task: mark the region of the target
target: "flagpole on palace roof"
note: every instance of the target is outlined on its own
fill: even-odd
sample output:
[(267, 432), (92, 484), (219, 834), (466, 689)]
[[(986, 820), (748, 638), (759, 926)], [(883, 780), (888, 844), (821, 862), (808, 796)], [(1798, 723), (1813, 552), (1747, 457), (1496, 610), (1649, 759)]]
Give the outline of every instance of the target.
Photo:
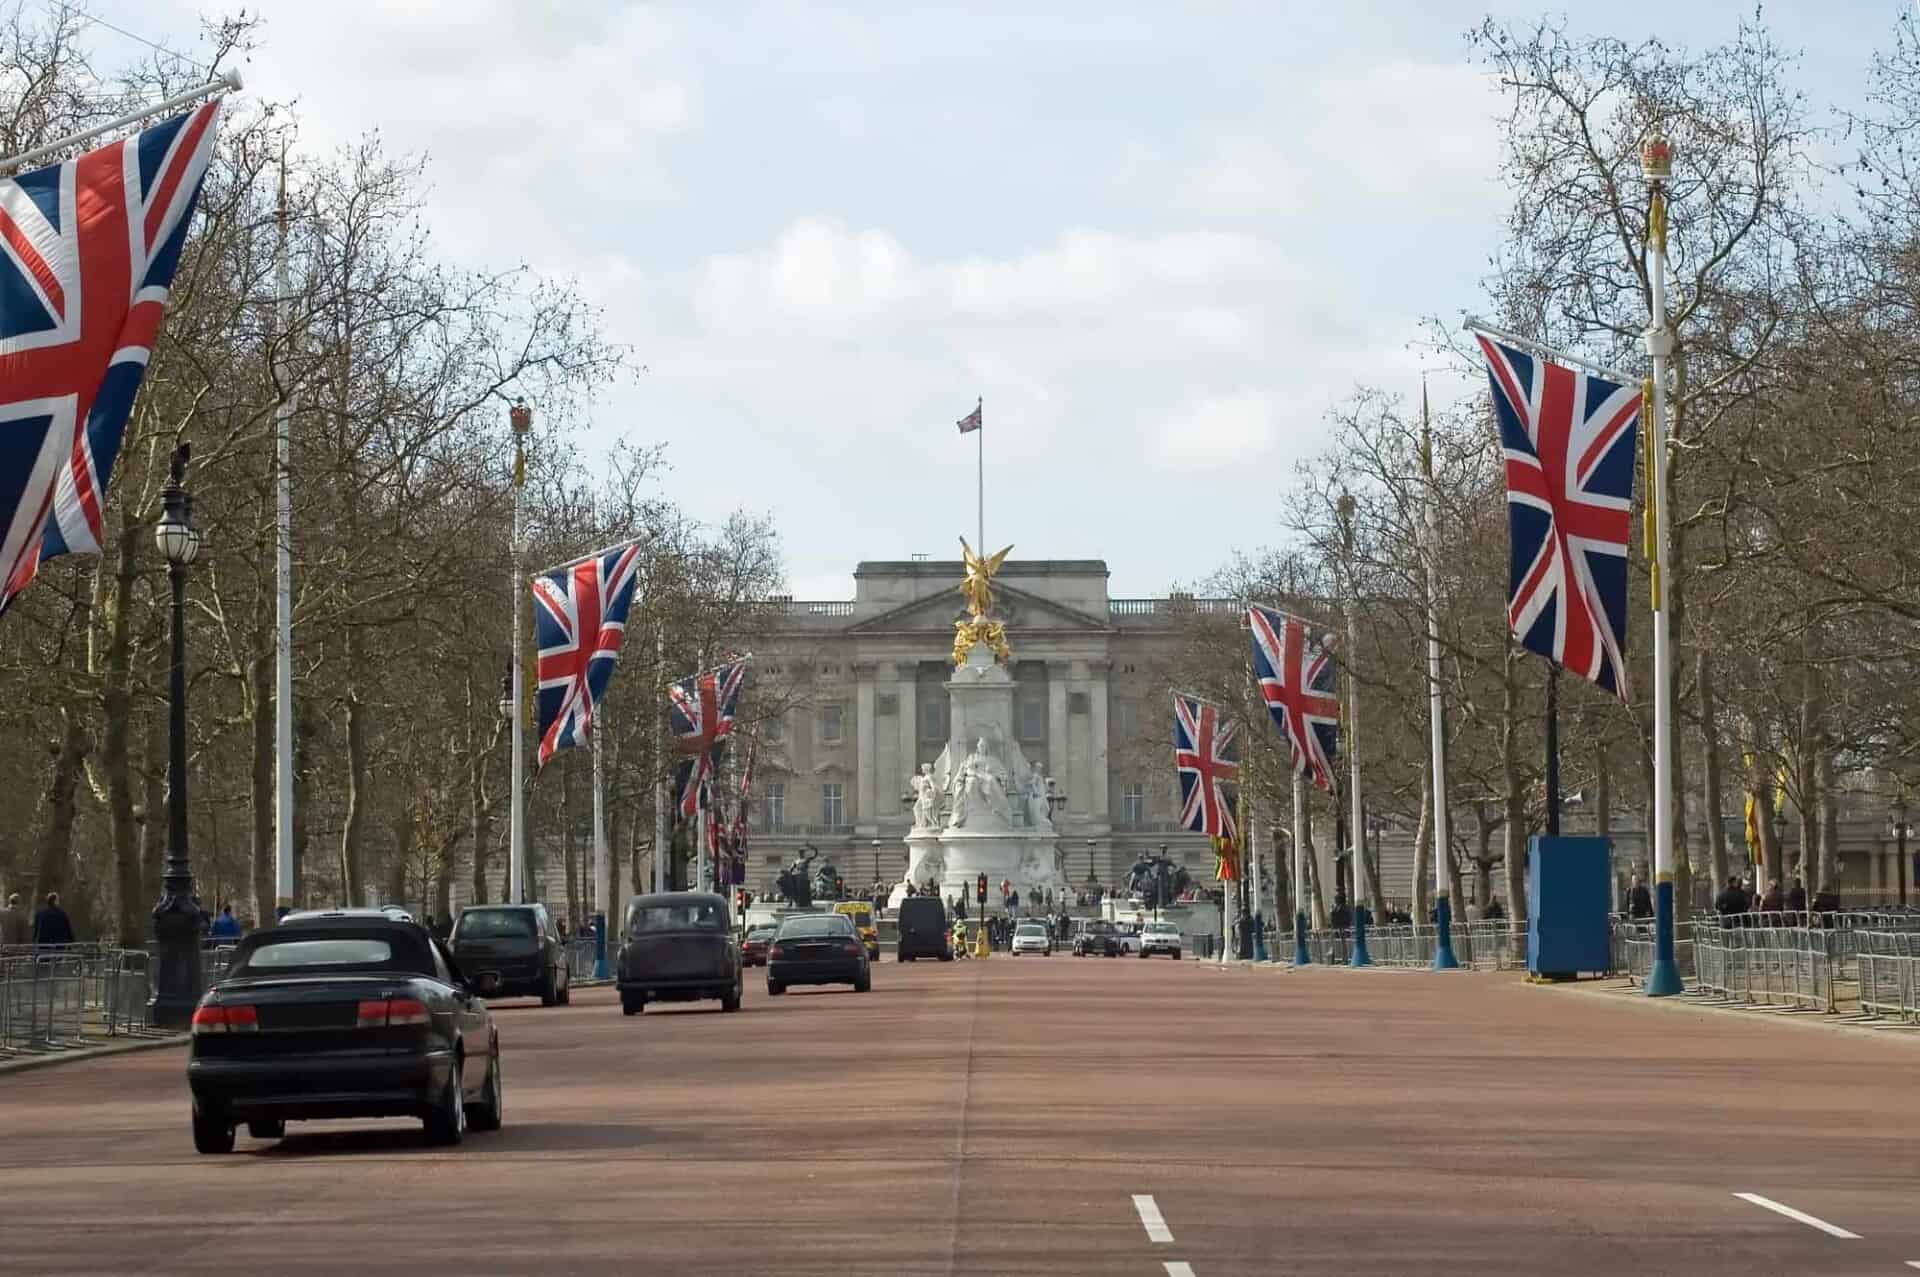
[(1647, 996), (1670, 996), (1683, 991), (1674, 955), (1674, 882), (1672, 743), (1673, 726), (1670, 619), (1664, 600), (1668, 542), (1668, 515), (1664, 498), (1667, 467), (1666, 363), (1675, 345), (1666, 310), (1666, 184), (1671, 172), (1671, 147), (1665, 138), (1656, 133), (1642, 145), (1641, 168), (1651, 192), (1647, 229), (1651, 314), (1645, 338), (1652, 369), (1652, 419), (1648, 440), (1648, 507), (1654, 511), (1654, 556), (1650, 566), (1654, 656), (1654, 818), (1655, 948), (1645, 988)]
[[(279, 373), (281, 399), (275, 411), (276, 568), (275, 795), (275, 917), (295, 906), (295, 883), (293, 833), (294, 799), (293, 721), (291, 662), (291, 558), (290, 419), (296, 409), (297, 391), (290, 386), (291, 374), (283, 357)], [(285, 140), (283, 133), (277, 211), (275, 322), (289, 351), (293, 340), (288, 322), (289, 280), (288, 251), (289, 213), (287, 206)]]
[(1432, 786), (1433, 790), (1434, 882), (1436, 949), (1432, 965), (1435, 970), (1457, 969), (1459, 965), (1452, 946), (1449, 864), (1449, 841), (1445, 757), (1444, 704), (1439, 630), (1438, 515), (1433, 480), (1432, 436), (1426, 383), (1423, 375), (1421, 457), (1426, 486), (1424, 519), (1427, 596), (1427, 633)]
[(976, 413), (981, 422), (975, 429), (977, 448), (977, 532), (979, 549), (978, 553), (984, 557), (987, 553), (987, 546), (984, 536), (984, 429), (983, 396), (978, 396), (977, 401)]
[(109, 133), (117, 131), (167, 110), (242, 89), (242, 80), (239, 72), (230, 70), (218, 79), (121, 116), (102, 124), (4, 159), (0, 159), (0, 174), (5, 174), (37, 160), (55, 155)]

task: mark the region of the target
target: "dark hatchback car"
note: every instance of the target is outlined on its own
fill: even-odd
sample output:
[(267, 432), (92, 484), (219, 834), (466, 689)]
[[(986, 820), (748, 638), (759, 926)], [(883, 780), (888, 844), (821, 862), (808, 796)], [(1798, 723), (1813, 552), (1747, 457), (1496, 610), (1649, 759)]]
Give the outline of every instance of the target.
[(795, 916), (783, 921), (770, 948), (766, 991), (771, 995), (781, 995), (790, 985), (848, 983), (862, 994), (870, 989), (870, 960), (865, 946), (849, 917), (838, 913)]
[(648, 1002), (719, 999), (725, 1012), (738, 1011), (742, 996), (742, 958), (725, 897), (712, 892), (671, 892), (638, 896), (629, 903), (617, 965), (617, 985), (624, 1014), (639, 1014)]
[(475, 979), (489, 975), (497, 977), (495, 996), (539, 996), (543, 1006), (570, 1004), (570, 976), (565, 949), (550, 913), (542, 904), (470, 906), (462, 911), (449, 939), (455, 961)]
[(922, 957), (936, 958), (941, 961), (952, 961), (951, 938), (945, 905), (939, 899), (929, 896), (915, 896), (902, 899), (897, 914), (898, 931), (897, 962), (909, 962)]
[(768, 951), (778, 928), (767, 926), (751, 928), (746, 934), (741, 947), (742, 961), (744, 966), (765, 966), (768, 959)]
[(232, 1152), (236, 1124), (244, 1122), (253, 1138), (280, 1139), (291, 1120), (401, 1116), (421, 1118), (432, 1143), (458, 1144), (468, 1129), (497, 1130), (502, 1121), (503, 1095), (497, 1031), (488, 1009), (441, 944), (414, 922), (322, 917), (254, 931), (238, 941), (225, 977), (204, 996), (192, 1016), (188, 1072), (195, 1148), (204, 1155)]

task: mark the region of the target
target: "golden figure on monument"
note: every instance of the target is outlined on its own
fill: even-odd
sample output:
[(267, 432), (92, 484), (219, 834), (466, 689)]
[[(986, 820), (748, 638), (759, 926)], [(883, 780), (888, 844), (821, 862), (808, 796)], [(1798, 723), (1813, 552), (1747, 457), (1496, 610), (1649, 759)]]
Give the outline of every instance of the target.
[(1000, 663), (1009, 662), (1010, 654), (1002, 623), (990, 618), (993, 601), (991, 581), (1012, 549), (1011, 545), (988, 557), (976, 553), (961, 536), (966, 576), (959, 589), (967, 601), (969, 617), (956, 622), (956, 634), (952, 655), (955, 666), (963, 663), (974, 644), (985, 643)]

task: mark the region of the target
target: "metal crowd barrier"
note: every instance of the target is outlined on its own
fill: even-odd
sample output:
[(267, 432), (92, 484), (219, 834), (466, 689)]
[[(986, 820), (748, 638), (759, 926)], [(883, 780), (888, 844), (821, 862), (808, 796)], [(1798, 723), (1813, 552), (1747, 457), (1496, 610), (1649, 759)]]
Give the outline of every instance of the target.
[[(570, 937), (565, 943), (566, 958), (570, 975), (575, 980), (591, 979), (594, 974), (596, 946), (595, 938), (590, 934)], [(608, 957), (610, 963), (613, 956), (610, 950)]]
[(1858, 931), (1859, 946), (1856, 953), (1860, 1008), (1863, 1014), (1876, 1017), (1893, 1017), (1908, 1023), (1920, 1022), (1920, 936), (1912, 932), (1879, 932)]
[[(1775, 911), (1709, 916), (1675, 924), (1675, 957), (1688, 992), (1726, 1002), (1832, 1012), (1838, 1009), (1842, 986), (1858, 979), (1863, 1013), (1904, 1015), (1912, 982), (1911, 945), (1920, 944), (1920, 910), (1887, 909), (1840, 912)], [(1613, 940), (1617, 968), (1638, 981), (1646, 977), (1653, 955), (1652, 921), (1614, 919)]]
[[(1482, 969), (1512, 969), (1526, 965), (1526, 932), (1515, 932), (1511, 920), (1459, 922), (1450, 927), (1455, 956), (1462, 967)], [(1368, 955), (1375, 965), (1408, 968), (1430, 967), (1437, 948), (1437, 928), (1431, 923), (1376, 925), (1367, 929)], [(1315, 963), (1338, 965), (1351, 961), (1353, 938), (1350, 929), (1316, 929), (1307, 933), (1309, 959)], [(1283, 948), (1291, 948), (1290, 933), (1282, 931), (1278, 937)]]
[(80, 944), (56, 947), (0, 946), (0, 1059), (64, 1051), (118, 1037), (154, 1034), (147, 1021), (150, 982), (147, 953), (109, 945)]

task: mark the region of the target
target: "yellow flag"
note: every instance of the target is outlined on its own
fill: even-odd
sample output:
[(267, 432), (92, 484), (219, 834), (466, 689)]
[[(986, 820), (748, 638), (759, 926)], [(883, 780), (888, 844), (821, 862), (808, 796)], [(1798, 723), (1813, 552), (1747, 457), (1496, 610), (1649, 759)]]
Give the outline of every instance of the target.
[(1749, 791), (1745, 800), (1745, 837), (1750, 856), (1750, 862), (1756, 866), (1762, 865), (1763, 860), (1758, 819), (1758, 806), (1753, 794)]

